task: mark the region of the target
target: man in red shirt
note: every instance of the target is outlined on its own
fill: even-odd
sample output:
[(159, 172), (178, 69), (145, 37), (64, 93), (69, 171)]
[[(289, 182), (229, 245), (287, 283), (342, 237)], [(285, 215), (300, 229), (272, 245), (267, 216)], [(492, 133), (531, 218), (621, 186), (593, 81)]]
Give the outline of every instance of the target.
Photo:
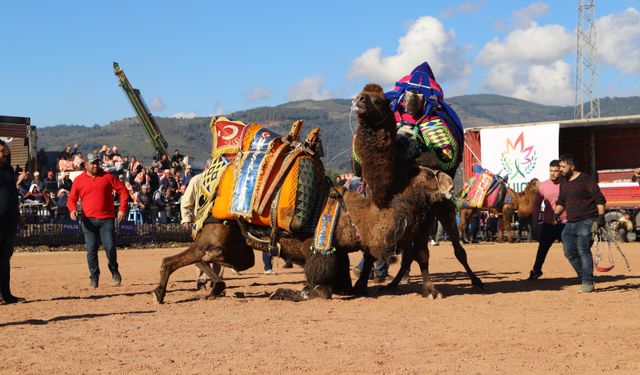
[[(561, 241), (562, 233), (565, 226), (566, 218), (566, 213), (563, 212), (560, 217), (560, 222), (555, 222), (554, 211), (559, 194), (561, 177), (560, 164), (559, 160), (552, 160), (549, 165), (549, 179), (541, 183), (533, 206), (532, 219), (533, 231), (539, 233), (539, 244), (534, 265), (530, 273), (528, 280), (535, 280), (543, 276), (542, 267), (550, 248), (556, 240)], [(543, 213), (543, 222), (539, 232), (538, 220), (542, 201), (545, 206)]]
[(113, 240), (115, 211), (113, 193), (119, 194), (120, 206), (116, 219), (119, 223), (124, 219), (127, 208), (129, 195), (125, 186), (114, 176), (103, 171), (101, 167), (101, 160), (93, 154), (89, 154), (85, 166), (85, 171), (75, 178), (68, 200), (68, 206), (72, 220), (77, 220), (78, 216), (76, 205), (80, 197), (82, 211), (81, 222), (87, 249), (87, 258), (90, 274), (90, 285), (97, 289), (100, 273), (97, 254), (98, 248), (98, 239), (100, 239), (105, 250), (115, 286), (121, 284), (121, 276), (118, 269), (116, 248)]

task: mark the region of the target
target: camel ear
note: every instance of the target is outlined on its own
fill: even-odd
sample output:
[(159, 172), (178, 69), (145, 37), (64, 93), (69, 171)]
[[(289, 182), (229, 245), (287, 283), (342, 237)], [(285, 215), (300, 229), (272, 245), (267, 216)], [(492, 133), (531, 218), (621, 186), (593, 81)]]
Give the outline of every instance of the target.
[(441, 193), (446, 195), (452, 193), (454, 187), (454, 183), (452, 178), (447, 174), (440, 171), (435, 172), (435, 177), (437, 181), (439, 190)]

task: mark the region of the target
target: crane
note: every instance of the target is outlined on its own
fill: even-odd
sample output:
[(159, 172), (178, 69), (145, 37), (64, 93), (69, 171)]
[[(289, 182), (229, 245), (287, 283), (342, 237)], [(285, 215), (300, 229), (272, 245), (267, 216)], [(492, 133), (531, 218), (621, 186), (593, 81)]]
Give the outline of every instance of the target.
[(137, 116), (148, 135), (158, 156), (167, 155), (168, 144), (161, 132), (142, 97), (139, 90), (132, 87), (123, 70), (116, 61), (113, 65), (114, 72), (119, 82), (119, 84), (125, 93)]

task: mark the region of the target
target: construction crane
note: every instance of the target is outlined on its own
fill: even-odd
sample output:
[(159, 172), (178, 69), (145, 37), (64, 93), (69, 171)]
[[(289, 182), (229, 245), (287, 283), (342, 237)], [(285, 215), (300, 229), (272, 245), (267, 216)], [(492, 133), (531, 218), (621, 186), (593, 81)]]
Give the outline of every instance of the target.
[(168, 144), (161, 132), (142, 97), (138, 89), (133, 88), (122, 69), (117, 62), (113, 63), (114, 72), (118, 80), (120, 85), (125, 93), (137, 116), (148, 135), (159, 157), (163, 154), (168, 156), (167, 152)]

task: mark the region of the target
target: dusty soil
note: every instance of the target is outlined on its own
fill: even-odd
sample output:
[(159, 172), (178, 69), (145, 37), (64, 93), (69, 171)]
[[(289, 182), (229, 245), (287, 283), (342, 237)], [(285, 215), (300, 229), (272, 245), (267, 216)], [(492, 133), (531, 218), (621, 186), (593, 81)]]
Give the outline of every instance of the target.
[(161, 258), (177, 253), (180, 249), (144, 249), (119, 251), (119, 261), (124, 281), (120, 287), (112, 286), (103, 251), (100, 255), (102, 277), (99, 289), (89, 289), (85, 252), (18, 253), (12, 258), (14, 294), (28, 298), (26, 303), (0, 306), (0, 374), (101, 374), (106, 373), (191, 374), (264, 374), (297, 373), (327, 374), (524, 373), (640, 373), (640, 276), (640, 242), (622, 246), (631, 263), (632, 272), (627, 271), (620, 257), (613, 271), (597, 277), (597, 293), (578, 295), (576, 281), (558, 243), (551, 248), (542, 279), (535, 282), (524, 282), (535, 256), (535, 244), (480, 244), (467, 246), (471, 265), (487, 285), (484, 293), (473, 289), (453, 256), (451, 244), (445, 243), (432, 249), (431, 270), (444, 299), (432, 300), (420, 298), (418, 269), (414, 265), (410, 282), (394, 294), (380, 295), (372, 284), (369, 298), (338, 297), (328, 301), (317, 300), (298, 303), (268, 300), (268, 295), (280, 287), (301, 288), (302, 269), (281, 269), (282, 261), (276, 262), (277, 275), (263, 275), (259, 255), (256, 267), (237, 275), (225, 271), (228, 287), (226, 296), (213, 300), (206, 299), (207, 291), (194, 291), (195, 267), (189, 266), (172, 275), (165, 305), (156, 305), (148, 292), (156, 286)]

